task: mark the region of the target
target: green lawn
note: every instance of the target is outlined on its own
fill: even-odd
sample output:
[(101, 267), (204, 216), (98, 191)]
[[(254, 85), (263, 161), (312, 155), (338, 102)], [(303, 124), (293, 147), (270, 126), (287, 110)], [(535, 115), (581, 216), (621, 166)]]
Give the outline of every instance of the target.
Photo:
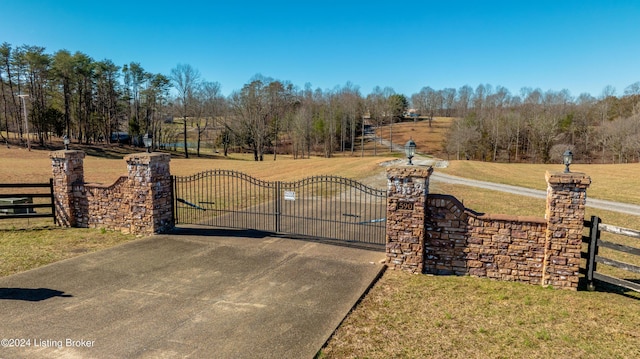
[(32, 225), (31, 229), (18, 229), (20, 224), (13, 220), (14, 226), (10, 227), (4, 222), (0, 222), (6, 226), (0, 229), (0, 277), (31, 269), (82, 254), (105, 249), (135, 239), (134, 235), (127, 235), (117, 232), (93, 229), (65, 228), (56, 227), (43, 221)]

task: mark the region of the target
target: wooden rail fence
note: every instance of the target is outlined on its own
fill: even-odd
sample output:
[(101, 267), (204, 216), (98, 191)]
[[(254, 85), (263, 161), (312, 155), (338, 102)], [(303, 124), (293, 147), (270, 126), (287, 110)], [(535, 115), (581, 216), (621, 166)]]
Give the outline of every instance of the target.
[(599, 255), (599, 248), (601, 247), (637, 256), (640, 256), (640, 248), (601, 240), (601, 231), (633, 238), (640, 241), (640, 231), (601, 223), (601, 219), (596, 216), (592, 216), (590, 221), (584, 221), (585, 227), (589, 227), (589, 236), (582, 237), (584, 242), (588, 243), (587, 253), (583, 256), (587, 259), (585, 274), (589, 290), (595, 290), (595, 280), (597, 280), (635, 291), (640, 292), (640, 281), (616, 277), (602, 273), (597, 271), (597, 264), (600, 263), (632, 273), (640, 274), (640, 266), (624, 262)]
[[(0, 219), (23, 218), (36, 218), (49, 217), (53, 218), (55, 224), (55, 210), (53, 190), (53, 179), (50, 179), (48, 183), (0, 183), (0, 189), (4, 193), (0, 193)], [(48, 191), (38, 191), (32, 188), (47, 188)], [(43, 198), (44, 200), (38, 201), (34, 204), (34, 198)], [(40, 212), (34, 209), (48, 209), (48, 211)], [(28, 191), (22, 189), (28, 188)]]

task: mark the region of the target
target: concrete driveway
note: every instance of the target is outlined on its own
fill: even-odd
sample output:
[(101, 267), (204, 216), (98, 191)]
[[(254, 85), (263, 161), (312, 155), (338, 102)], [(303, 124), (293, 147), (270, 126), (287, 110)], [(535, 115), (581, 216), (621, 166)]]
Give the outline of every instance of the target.
[(264, 236), (257, 233), (228, 231), (221, 233), (211, 229), (178, 230), (174, 234), (155, 236), (0, 279), (0, 340), (0, 358), (312, 358), (361, 296), (383, 269), (384, 253), (306, 241)]

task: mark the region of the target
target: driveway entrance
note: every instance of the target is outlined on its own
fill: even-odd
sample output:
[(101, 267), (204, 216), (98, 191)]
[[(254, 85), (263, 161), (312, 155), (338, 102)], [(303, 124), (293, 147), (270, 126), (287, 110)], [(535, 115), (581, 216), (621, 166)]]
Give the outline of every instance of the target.
[(209, 228), (180, 229), (173, 234), (155, 236), (0, 279), (0, 336), (3, 340), (0, 358), (292, 358), (312, 358), (364, 292), (381, 272), (384, 253), (306, 241), (264, 236), (258, 232), (215, 231)]

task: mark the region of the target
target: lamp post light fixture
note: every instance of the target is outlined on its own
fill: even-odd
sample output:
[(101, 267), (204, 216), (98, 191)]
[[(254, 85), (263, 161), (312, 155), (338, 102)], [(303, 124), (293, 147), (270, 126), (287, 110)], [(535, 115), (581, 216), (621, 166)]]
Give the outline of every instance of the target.
[(406, 156), (408, 159), (408, 165), (413, 165), (412, 160), (415, 154), (416, 148), (416, 144), (411, 138), (405, 145), (404, 147)]
[(27, 141), (28, 150), (31, 151), (28, 122), (27, 112), (26, 103), (26, 98), (30, 96), (27, 94), (19, 94), (18, 97), (20, 97), (22, 101), (24, 110), (23, 109), (25, 129)]
[(150, 133), (146, 133), (143, 137), (143, 141), (144, 145), (146, 148), (147, 153), (151, 153), (152, 143), (152, 136)]
[(69, 147), (70, 141), (67, 135), (64, 135), (63, 138), (64, 149), (67, 150), (69, 150)]
[(568, 148), (563, 154), (563, 163), (565, 166), (564, 174), (565, 173), (570, 173), (569, 167), (572, 163), (573, 158), (573, 154)]

